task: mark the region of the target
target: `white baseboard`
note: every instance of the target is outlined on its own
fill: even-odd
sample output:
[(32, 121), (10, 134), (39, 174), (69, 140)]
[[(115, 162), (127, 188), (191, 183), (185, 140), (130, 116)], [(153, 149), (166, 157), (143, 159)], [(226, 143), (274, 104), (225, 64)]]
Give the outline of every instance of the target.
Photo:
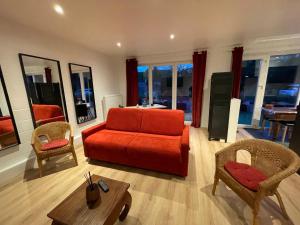
[[(33, 156), (32, 156), (17, 163), (1, 170), (0, 173), (0, 178), (1, 176), (0, 183), (0, 188), (6, 185), (20, 181), (22, 181), (26, 170), (33, 169), (35, 164), (36, 164), (36, 158), (34, 154)], [(74, 145), (76, 149), (82, 145), (81, 136), (82, 135), (77, 135), (79, 136), (74, 137)]]

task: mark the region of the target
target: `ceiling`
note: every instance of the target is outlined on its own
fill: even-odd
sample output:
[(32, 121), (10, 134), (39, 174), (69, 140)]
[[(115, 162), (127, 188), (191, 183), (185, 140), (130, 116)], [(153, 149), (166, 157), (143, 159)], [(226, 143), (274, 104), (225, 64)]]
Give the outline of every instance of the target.
[[(296, 34), (300, 33), (300, 0), (254, 0), (248, 1), (242, 0), (84, 0), (62, 0), (58, 1), (44, 0), (28, 0), (24, 1), (16, 0), (0, 0), (0, 16), (65, 39), (110, 55), (142, 56), (147, 55), (177, 52), (209, 47), (216, 45), (239, 44), (249, 40), (264, 37)], [(65, 11), (64, 15), (58, 15), (53, 9), (54, 3), (59, 3)], [(168, 39), (171, 33), (175, 34), (175, 40)], [(117, 42), (123, 43), (121, 49), (116, 46)]]

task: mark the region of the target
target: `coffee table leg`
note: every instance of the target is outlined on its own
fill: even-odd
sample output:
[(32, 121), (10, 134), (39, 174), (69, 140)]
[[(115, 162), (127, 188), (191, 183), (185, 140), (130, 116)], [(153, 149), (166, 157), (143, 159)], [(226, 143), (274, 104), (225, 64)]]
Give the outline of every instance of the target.
[(119, 217), (120, 222), (121, 221), (125, 220), (125, 218), (126, 218), (131, 206), (132, 200), (132, 198), (129, 192), (127, 191), (124, 197), (124, 204), (125, 206)]

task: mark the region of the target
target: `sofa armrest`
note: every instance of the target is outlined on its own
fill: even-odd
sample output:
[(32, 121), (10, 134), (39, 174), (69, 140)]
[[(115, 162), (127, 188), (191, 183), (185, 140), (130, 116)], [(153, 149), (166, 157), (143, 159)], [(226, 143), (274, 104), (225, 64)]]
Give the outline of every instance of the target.
[(181, 149), (184, 150), (188, 150), (190, 149), (189, 142), (189, 127), (188, 125), (184, 125), (186, 126), (184, 127), (181, 139)]
[(188, 172), (189, 153), (190, 148), (189, 143), (189, 126), (185, 125), (181, 138), (181, 157), (182, 163), (181, 176), (187, 176)]
[(91, 127), (82, 131), (81, 134), (82, 132), (82, 137), (83, 143), (84, 141), (88, 136), (92, 135), (92, 134), (104, 129), (105, 129), (106, 125), (106, 122), (102, 122), (104, 123), (101, 123), (97, 125)]

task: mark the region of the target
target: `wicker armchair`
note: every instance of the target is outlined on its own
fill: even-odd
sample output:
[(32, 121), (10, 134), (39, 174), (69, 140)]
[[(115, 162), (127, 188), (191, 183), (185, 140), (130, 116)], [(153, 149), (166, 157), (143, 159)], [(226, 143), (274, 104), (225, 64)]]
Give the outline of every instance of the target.
[[(257, 139), (250, 139), (237, 142), (216, 153), (216, 168), (213, 188), (212, 193), (214, 196), (219, 179), (220, 179), (251, 207), (253, 211), (253, 225), (258, 225), (257, 216), (261, 200), (265, 197), (275, 195), (279, 202), (280, 207), (285, 217), (288, 218), (283, 202), (277, 188), (282, 180), (296, 172), (300, 166), (300, 161), (298, 155), (294, 152), (282, 145), (269, 141)], [(259, 187), (257, 192), (251, 190), (245, 187), (236, 181), (224, 168), (225, 163), (229, 161), (236, 161), (237, 150), (245, 150), (249, 152), (251, 156), (251, 165), (264, 173), (268, 178), (259, 184)]]
[[(59, 155), (68, 153), (72, 153), (73, 157), (75, 161), (76, 165), (78, 165), (77, 159), (74, 147), (74, 139), (73, 132), (72, 128), (69, 123), (65, 122), (51, 122), (40, 126), (35, 129), (32, 134), (32, 141), (31, 143), (34, 150), (36, 154), (37, 158), (38, 165), (40, 170), (40, 176), (43, 176), (43, 171), (42, 162), (44, 159), (48, 159), (51, 157)], [(41, 137), (46, 137), (49, 143), (50, 142), (56, 140), (63, 139), (67, 138), (66, 137), (67, 132), (69, 132), (68, 143), (62, 147), (57, 148), (45, 151), (43, 148), (44, 143), (41, 141)]]

